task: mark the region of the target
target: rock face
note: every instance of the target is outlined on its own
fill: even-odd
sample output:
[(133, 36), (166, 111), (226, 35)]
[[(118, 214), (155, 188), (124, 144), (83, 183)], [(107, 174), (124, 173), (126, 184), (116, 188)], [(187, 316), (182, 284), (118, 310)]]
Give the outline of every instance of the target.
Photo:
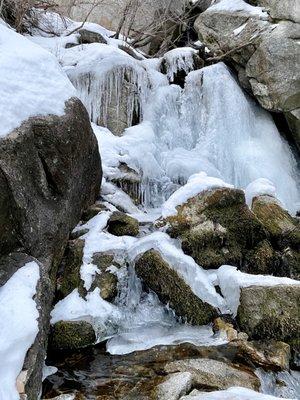
[(55, 324), (52, 328), (52, 332), (50, 338), (50, 345), (52, 349), (57, 350), (74, 350), (86, 347), (94, 344), (96, 340), (95, 332), (91, 324), (85, 321), (60, 321)]
[[(87, 113), (79, 99), (71, 99), (66, 104), (65, 115), (61, 117), (51, 115), (47, 117), (35, 117), (28, 120), (0, 141), (0, 253), (6, 260), (2, 275), (9, 276), (19, 268), (29, 256), (37, 259), (41, 268), (36, 300), (39, 312), (39, 332), (35, 342), (28, 353), (23, 367), (28, 373), (25, 390), (29, 400), (35, 400), (40, 392), (45, 352), (49, 327), (49, 316), (54, 292), (57, 267), (61, 260), (69, 233), (77, 223), (83, 210), (95, 201), (99, 191), (101, 179), (101, 167), (97, 143), (92, 131)], [(22, 254), (10, 253), (22, 250)]]
[(87, 113), (80, 101), (72, 98), (66, 105), (66, 114), (62, 117), (51, 116), (40, 118), (31, 118), (8, 136), (0, 140), (0, 219), (1, 223), (0, 234), (0, 254), (7, 254), (16, 247), (22, 248), (29, 254), (38, 258), (50, 256), (54, 259), (61, 257), (69, 232), (77, 223), (83, 210), (94, 202), (99, 192), (101, 177), (100, 159), (96, 140), (92, 132)]
[(210, 323), (217, 312), (211, 306), (206, 303), (203, 303), (191, 290), (191, 289), (177, 273), (163, 260), (159, 253), (153, 250), (149, 250), (136, 262), (135, 267), (136, 273), (151, 290), (153, 290), (164, 303), (169, 303), (170, 307), (175, 311), (177, 315), (187, 319), (191, 323), (199, 325)]
[[(218, 55), (225, 55), (225, 59), (235, 66), (238, 72), (240, 82), (243, 86), (252, 91), (262, 106), (268, 110), (276, 112), (283, 112), (288, 122), (296, 144), (300, 150), (299, 115), (300, 101), (299, 95), (300, 83), (300, 74), (299, 70), (300, 52), (297, 42), (299, 34), (299, 24), (291, 21), (299, 21), (299, 12), (296, 13), (296, 1), (282, 2), (270, 0), (257, 0), (256, 4), (266, 7), (275, 21), (267, 20), (267, 15), (259, 12), (254, 8), (234, 11), (226, 8), (222, 9), (218, 6), (209, 8), (197, 18), (195, 26), (201, 40)], [(282, 18), (279, 24), (272, 23)]]
[(279, 286), (267, 287), (254, 286), (246, 288), (241, 288), (240, 299), (240, 304), (238, 309), (237, 318), (240, 328), (248, 334), (251, 338), (258, 339), (274, 339), (284, 341), (292, 340), (299, 338), (300, 326), (300, 285), (277, 285)]
[(240, 370), (224, 362), (203, 358), (201, 359), (190, 359), (171, 362), (165, 366), (165, 371), (169, 373), (180, 372), (189, 372), (191, 373), (194, 386), (204, 387), (209, 390), (220, 389), (218, 390), (226, 389), (233, 386), (240, 386), (255, 390), (258, 390), (260, 385), (259, 379), (252, 373)]
[[(243, 191), (236, 189), (223, 188), (221, 189), (209, 190), (198, 195), (177, 208), (178, 212), (176, 216), (167, 218), (167, 222), (170, 224), (169, 233), (174, 237), (179, 237), (182, 241), (182, 250), (193, 257), (198, 264), (207, 269), (216, 268), (224, 264), (235, 265), (242, 268), (244, 259), (250, 250), (254, 248), (266, 239), (266, 233), (262, 225), (246, 205)], [(252, 270), (259, 269), (257, 265), (252, 265)]]

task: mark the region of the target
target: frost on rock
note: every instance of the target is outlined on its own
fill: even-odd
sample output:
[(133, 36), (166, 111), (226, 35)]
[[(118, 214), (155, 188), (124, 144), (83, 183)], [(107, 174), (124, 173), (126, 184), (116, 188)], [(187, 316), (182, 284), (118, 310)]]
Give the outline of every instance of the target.
[(266, 286), (287, 285), (291, 285), (300, 284), (300, 282), (289, 278), (269, 276), (265, 275), (254, 275), (245, 273), (238, 271), (236, 267), (224, 265), (217, 270), (218, 283), (225, 300), (227, 306), (231, 313), (236, 316), (239, 304), (240, 294), (240, 288), (244, 287), (257, 286)]
[[(143, 111), (149, 88), (149, 83), (146, 70), (142, 63), (136, 60), (123, 51), (112, 46), (104, 44), (95, 43), (86, 45), (78, 46), (66, 50), (63, 57), (62, 62), (71, 81), (77, 90), (78, 96), (82, 101), (89, 113), (92, 122), (117, 130), (116, 134), (121, 134), (124, 128), (131, 126), (134, 121), (141, 121), (143, 117)], [(116, 123), (112, 121), (119, 121), (120, 126), (115, 127)]]
[(16, 388), (16, 380), (22, 368), (27, 351), (33, 343), (38, 332), (38, 320), (39, 314), (35, 302), (33, 298), (36, 293), (36, 288), (39, 278), (39, 265), (35, 262), (29, 262), (19, 269), (14, 274), (0, 289), (0, 400), (19, 400), (19, 395)]
[(197, 50), (189, 47), (185, 47), (183, 48), (178, 48), (171, 50), (165, 54), (162, 60), (162, 64), (161, 68), (166, 72), (167, 77), (170, 82), (173, 82), (176, 75), (179, 71), (184, 71), (187, 75), (191, 71), (195, 69), (195, 57), (197, 54)]
[(65, 103), (67, 100), (76, 95), (74, 88), (59, 65), (57, 60), (54, 56), (37, 45), (31, 42), (23, 36), (0, 24), (0, 107), (2, 114), (0, 129), (0, 137), (8, 134), (14, 129), (21, 125), (21, 123), (30, 117), (39, 116), (45, 116), (49, 114), (64, 115)]

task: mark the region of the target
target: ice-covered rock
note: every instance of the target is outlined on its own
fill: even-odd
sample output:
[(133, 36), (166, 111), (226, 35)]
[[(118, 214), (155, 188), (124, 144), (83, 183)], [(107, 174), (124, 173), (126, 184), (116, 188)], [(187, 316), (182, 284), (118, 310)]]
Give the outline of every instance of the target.
[(137, 275), (141, 278), (145, 285), (156, 293), (162, 302), (168, 305), (174, 310), (178, 316), (187, 320), (188, 322), (199, 325), (204, 325), (211, 322), (216, 313), (213, 307), (206, 303), (196, 296), (181, 276), (177, 274), (175, 270), (163, 259), (157, 251), (149, 250), (142, 255), (135, 263), (135, 268)]

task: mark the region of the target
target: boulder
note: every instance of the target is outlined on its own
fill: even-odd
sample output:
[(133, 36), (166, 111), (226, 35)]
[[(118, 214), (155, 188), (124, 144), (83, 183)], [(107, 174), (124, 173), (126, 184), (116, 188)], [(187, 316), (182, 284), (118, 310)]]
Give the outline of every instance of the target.
[(168, 373), (190, 372), (192, 376), (193, 386), (199, 387), (199, 386), (209, 390), (219, 390), (226, 389), (233, 386), (238, 386), (256, 390), (258, 390), (260, 386), (260, 382), (258, 378), (254, 373), (250, 371), (239, 369), (237, 365), (233, 365), (220, 361), (203, 358), (198, 359), (189, 359), (170, 362), (163, 369)]
[(254, 197), (252, 204), (252, 211), (270, 234), (270, 238), (273, 243), (281, 249), (284, 249), (288, 246), (296, 249), (300, 249), (300, 224), (298, 219), (291, 216), (280, 204), (274, 197), (265, 195)]
[(83, 210), (94, 202), (99, 192), (101, 179), (101, 166), (97, 143), (92, 131), (88, 115), (81, 102), (77, 99), (71, 99), (66, 104), (65, 115), (61, 117), (52, 115), (45, 117), (37, 117), (31, 118), (7, 136), (0, 139), (0, 254), (7, 254), (15, 248), (22, 247), (27, 253), (39, 258), (52, 257), (56, 265), (61, 258), (69, 233), (78, 222)]
[(245, 332), (253, 339), (273, 339), (281, 341), (287, 341), (299, 338), (300, 326), (300, 285), (280, 285), (267, 287), (265, 286), (254, 286), (241, 288), (240, 295), (240, 304), (237, 313), (237, 320), (241, 330)]
[(289, 20), (295, 22), (300, 22), (300, 8), (298, 0), (287, 0), (283, 1), (271, 0), (251, 0), (248, 2), (254, 5), (260, 6), (267, 10), (268, 14), (275, 20)]
[[(184, 252), (192, 256), (198, 264), (207, 269), (216, 268), (225, 264), (233, 265), (243, 268), (246, 255), (267, 238), (267, 233), (260, 222), (249, 209), (245, 202), (244, 192), (242, 190), (226, 188), (220, 189), (208, 190), (190, 199), (185, 203), (177, 208), (177, 215), (167, 218), (169, 226), (169, 232), (171, 236), (180, 238), (182, 242), (182, 248)], [(252, 268), (258, 270), (257, 265)]]
[(236, 358), (246, 364), (264, 368), (264, 370), (288, 370), (291, 354), (291, 352), (289, 344), (283, 342), (271, 340), (269, 341), (254, 341), (236, 340), (229, 345), (236, 346), (237, 350)]
[(273, 11), (274, 19), (282, 15), (285, 20), (275, 24), (267, 20), (267, 16), (257, 12), (256, 8), (237, 10), (214, 7), (209, 8), (196, 19), (195, 26), (200, 38), (217, 56), (211, 61), (226, 60), (236, 67), (240, 82), (246, 89), (250, 89), (262, 106), (268, 110), (275, 112), (283, 112), (288, 122), (295, 142), (300, 150), (299, 110), (300, 106), (299, 90), (300, 86), (300, 73), (297, 67), (300, 59), (300, 50), (297, 44), (299, 28), (299, 24), (290, 21), (286, 21), (284, 15), (294, 15), (295, 2), (281, 2), (269, 0), (258, 0), (257, 3)]
[(79, 37), (78, 41), (80, 45), (81, 44), (100, 43), (107, 44), (107, 41), (100, 33), (91, 31), (87, 29), (81, 29), (78, 31)]
[(142, 255), (135, 263), (135, 269), (137, 274), (142, 280), (146, 286), (155, 292), (163, 303), (169, 304), (178, 316), (182, 317), (191, 323), (199, 325), (204, 325), (212, 321), (216, 313), (213, 307), (199, 299), (192, 291), (190, 287), (185, 282), (160, 255), (157, 251), (149, 250)]
[(121, 212), (114, 212), (111, 216), (108, 221), (107, 230), (110, 233), (116, 236), (137, 236), (139, 233), (139, 224), (137, 220), (126, 214)]
[(13, 254), (8, 256), (12, 262), (6, 262), (5, 275), (9, 276), (24, 263), (23, 257), (33, 257), (39, 261), (41, 277), (37, 289), (36, 300), (40, 314), (39, 323), (39, 332), (33, 345), (27, 353), (23, 368), (27, 372), (25, 391), (29, 400), (36, 399), (41, 390), (42, 374), (49, 327), (50, 310), (54, 294), (57, 268), (61, 260), (70, 232), (78, 222), (83, 210), (94, 203), (99, 192), (101, 179), (101, 166), (97, 142), (93, 134), (88, 115), (83, 105), (78, 99), (72, 98), (65, 104), (65, 114), (61, 116), (50, 115), (45, 117), (31, 117), (6, 136), (0, 139), (0, 254), (5, 256), (10, 253), (22, 250), (26, 256)]
[(178, 372), (180, 373), (175, 373), (168, 375), (165, 381), (158, 385), (156, 389), (156, 396), (157, 400), (178, 400), (184, 395), (191, 390), (192, 384), (192, 374), (189, 372)]
[(78, 239), (70, 240), (67, 245), (63, 260), (61, 265), (62, 273), (61, 277), (58, 280), (58, 288), (59, 294), (63, 297), (65, 297), (71, 293), (74, 289), (78, 288), (79, 293), (83, 296), (86, 294), (80, 274), (80, 269), (82, 265), (83, 261), (84, 240)]
[(94, 344), (96, 340), (95, 332), (91, 324), (85, 321), (59, 321), (53, 325), (51, 330), (50, 341), (50, 345), (53, 350), (75, 350), (84, 348), (90, 346)]

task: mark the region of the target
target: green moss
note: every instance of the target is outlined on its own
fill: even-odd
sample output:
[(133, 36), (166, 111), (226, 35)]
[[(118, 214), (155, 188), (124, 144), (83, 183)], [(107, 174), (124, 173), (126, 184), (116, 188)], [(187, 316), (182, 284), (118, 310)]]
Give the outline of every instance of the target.
[(86, 347), (94, 344), (96, 340), (95, 332), (91, 324), (85, 321), (60, 321), (55, 324), (52, 328), (49, 342), (52, 349), (59, 350), (74, 350)]
[(84, 240), (76, 239), (68, 242), (62, 265), (62, 274), (59, 280), (60, 284), (58, 289), (60, 294), (64, 297), (71, 293), (74, 289), (78, 288), (80, 294), (84, 295), (86, 292), (83, 286), (83, 283), (80, 276), (80, 269), (82, 264), (84, 244)]
[(131, 217), (124, 213), (118, 212), (114, 212), (110, 218), (108, 222), (108, 226), (107, 228), (108, 232), (116, 236), (137, 236), (139, 233), (139, 224), (137, 220)]
[(177, 315), (186, 319), (193, 324), (202, 325), (211, 322), (216, 315), (216, 312), (213, 307), (208, 304), (203, 302), (193, 293), (191, 289), (184, 281), (162, 258), (159, 253), (153, 250), (148, 250), (136, 263), (135, 268), (138, 275), (150, 289), (154, 291), (163, 303), (168, 304), (175, 311)]

